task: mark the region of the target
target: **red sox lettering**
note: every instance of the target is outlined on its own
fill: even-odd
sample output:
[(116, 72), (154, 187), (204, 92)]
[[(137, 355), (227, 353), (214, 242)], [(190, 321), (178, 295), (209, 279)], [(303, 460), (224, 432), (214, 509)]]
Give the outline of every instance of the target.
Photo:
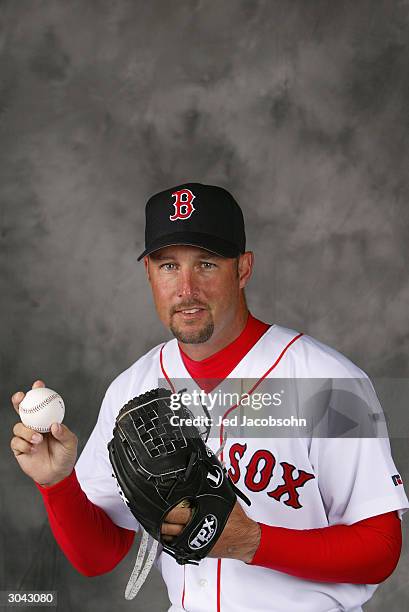
[[(268, 486), (274, 474), (276, 463), (276, 459), (272, 453), (265, 449), (259, 449), (251, 457), (245, 468), (244, 482), (247, 489), (253, 492), (260, 492), (265, 490)], [(302, 487), (310, 480), (315, 478), (315, 475), (298, 469), (298, 477), (294, 479), (293, 474), (296, 469), (295, 465), (285, 462), (279, 462), (282, 469), (282, 473), (283, 483), (272, 490), (267, 492), (268, 496), (278, 501), (284, 498), (283, 503), (295, 509), (303, 507), (299, 500), (300, 495), (297, 489)], [(229, 456), (231, 467), (228, 473), (232, 481), (237, 484), (241, 476), (240, 461), (244, 456), (247, 449), (247, 444), (234, 443), (231, 447), (229, 452)], [(254, 479), (259, 473), (259, 479)]]

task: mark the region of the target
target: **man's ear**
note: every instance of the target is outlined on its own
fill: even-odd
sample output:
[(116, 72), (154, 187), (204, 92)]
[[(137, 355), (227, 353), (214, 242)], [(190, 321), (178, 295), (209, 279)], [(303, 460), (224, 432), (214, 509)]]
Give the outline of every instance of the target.
[(254, 254), (252, 251), (248, 251), (240, 255), (238, 267), (238, 271), (240, 283), (240, 288), (244, 288), (247, 284), (252, 274), (254, 263)]
[(150, 283), (149, 263), (149, 256), (145, 256), (144, 259), (144, 263), (147, 279)]

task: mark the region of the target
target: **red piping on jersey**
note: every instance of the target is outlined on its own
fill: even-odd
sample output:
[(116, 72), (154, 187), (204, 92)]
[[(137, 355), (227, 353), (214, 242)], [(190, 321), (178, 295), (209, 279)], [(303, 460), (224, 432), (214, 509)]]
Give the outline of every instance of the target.
[[(292, 339), (284, 348), (274, 363), (262, 376), (248, 392), (248, 396), (253, 392), (266, 377), (278, 364), (291, 345), (303, 335), (302, 331)], [(220, 602), (221, 596), (221, 559), (218, 559), (217, 568), (217, 612), (221, 612), (221, 606)], [(175, 392), (175, 388), (165, 370), (163, 360), (163, 351), (165, 344), (161, 346), (160, 355), (160, 365), (164, 376), (171, 388), (173, 392)], [(240, 401), (228, 409), (222, 418), (226, 418), (229, 413), (240, 405)], [(184, 574), (184, 583), (182, 595), (182, 609), (184, 609), (185, 589), (185, 571)], [(220, 445), (223, 440), (223, 423), (220, 429)], [(223, 450), (219, 458), (223, 461)]]
[(184, 604), (185, 594), (185, 564), (183, 567), (183, 584), (182, 601), (182, 609), (185, 610)]
[[(285, 353), (292, 344), (304, 334), (301, 332), (290, 341), (282, 351), (279, 356), (274, 363), (253, 386), (247, 393), (249, 395), (253, 392), (266, 377), (278, 364)], [(240, 401), (238, 403), (229, 408), (222, 417), (223, 421), (227, 416), (231, 412), (240, 405)], [(224, 427), (223, 422), (220, 429), (220, 445), (223, 441), (223, 435)], [(223, 450), (220, 456), (222, 462), (223, 460)]]
[[(277, 365), (280, 361), (289, 347), (298, 339), (304, 334), (301, 332), (290, 341), (282, 351), (279, 356), (274, 363), (253, 386), (248, 392), (248, 396), (253, 392), (266, 377)], [(217, 612), (220, 612), (221, 608), (221, 602), (220, 604), (221, 594), (221, 559), (218, 559), (217, 576)], [(240, 402), (229, 408), (223, 416), (223, 419), (227, 417), (227, 415), (240, 405)], [(222, 422), (220, 430), (220, 445), (223, 441), (223, 431), (224, 427)], [(223, 463), (223, 449), (220, 455), (220, 459)]]
[(218, 559), (217, 568), (217, 612), (220, 612), (221, 608), (220, 605), (221, 585), (221, 559)]
[(234, 369), (262, 337), (271, 326), (264, 322), (257, 319), (249, 312), (245, 326), (241, 333), (230, 343), (211, 355), (203, 359), (195, 360), (190, 357), (184, 352), (182, 347), (179, 342), (180, 354), (185, 367), (191, 377), (203, 391), (209, 393), (231, 374)]
[(160, 361), (161, 369), (163, 373), (165, 378), (170, 386), (173, 393), (176, 393), (175, 388), (172, 382), (168, 376), (164, 368), (163, 359), (163, 350), (165, 346), (165, 344), (163, 344), (160, 350)]

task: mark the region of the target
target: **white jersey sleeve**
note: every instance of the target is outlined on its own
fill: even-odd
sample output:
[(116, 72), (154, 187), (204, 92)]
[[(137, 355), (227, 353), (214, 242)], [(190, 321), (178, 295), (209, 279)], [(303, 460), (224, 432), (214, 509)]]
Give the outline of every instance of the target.
[[(400, 519), (408, 509), (409, 504), (402, 481), (392, 457), (385, 417), (374, 388), (367, 374), (344, 356), (307, 336), (306, 343), (315, 345), (315, 355), (319, 364), (321, 356), (333, 361), (332, 367), (336, 370), (329, 373), (336, 384), (338, 378), (345, 384), (351, 396), (357, 398), (356, 405), (367, 413), (356, 417), (358, 433), (353, 437), (314, 437), (311, 443), (310, 460), (316, 473), (329, 524), (351, 524), (370, 517), (396, 510)], [(372, 436), (363, 419), (365, 415), (368, 421), (373, 417), (375, 423)], [(364, 431), (362, 436), (359, 432), (360, 428)], [(342, 404), (336, 408), (342, 410)]]
[(139, 526), (136, 520), (127, 508), (118, 493), (118, 488), (115, 480), (112, 476), (112, 469), (109, 459), (107, 445), (112, 438), (114, 423), (118, 408), (115, 402), (112, 391), (108, 388), (102, 403), (96, 424), (75, 466), (76, 474), (82, 489), (90, 501), (104, 510), (116, 525), (129, 529), (138, 530)]
[(343, 438), (321, 440), (317, 445), (312, 444), (311, 462), (314, 466), (318, 477), (319, 486), (328, 519), (329, 525), (338, 524), (352, 524), (367, 518), (396, 510), (400, 518), (408, 508), (408, 501), (391, 455), (389, 440), (385, 438)]
[(126, 370), (114, 379), (108, 388), (103, 399), (96, 424), (75, 466), (77, 477), (81, 487), (90, 501), (104, 510), (117, 525), (129, 529), (138, 531), (140, 526), (120, 496), (109, 458), (107, 445), (112, 438), (116, 416), (124, 404), (132, 398), (158, 385), (158, 360), (157, 356), (159, 345), (139, 359)]

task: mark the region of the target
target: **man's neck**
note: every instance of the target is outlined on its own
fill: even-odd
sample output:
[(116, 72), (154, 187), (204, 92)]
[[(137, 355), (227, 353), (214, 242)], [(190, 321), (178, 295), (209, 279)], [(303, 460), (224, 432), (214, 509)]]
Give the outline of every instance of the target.
[(239, 313), (228, 327), (221, 330), (217, 335), (213, 334), (211, 338), (206, 343), (192, 344), (188, 344), (179, 342), (179, 345), (186, 355), (195, 361), (199, 361), (205, 359), (221, 350), (238, 338), (246, 326), (249, 312), (246, 306), (245, 308), (239, 310)]

